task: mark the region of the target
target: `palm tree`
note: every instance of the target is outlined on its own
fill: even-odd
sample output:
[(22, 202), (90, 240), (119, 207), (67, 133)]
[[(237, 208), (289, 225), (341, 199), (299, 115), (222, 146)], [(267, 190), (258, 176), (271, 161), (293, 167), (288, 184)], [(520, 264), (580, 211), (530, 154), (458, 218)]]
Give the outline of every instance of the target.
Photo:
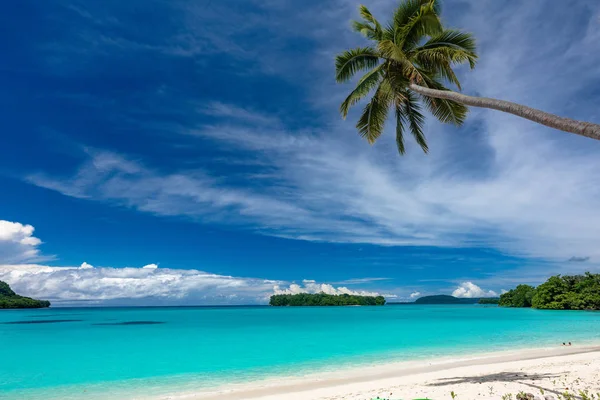
[(384, 28), (364, 5), (360, 6), (361, 21), (353, 21), (353, 29), (374, 42), (375, 46), (361, 47), (346, 51), (336, 57), (336, 79), (339, 83), (346, 82), (360, 71), (368, 71), (358, 82), (355, 88), (340, 106), (340, 113), (345, 119), (350, 108), (373, 91), (373, 96), (362, 112), (356, 126), (360, 134), (371, 143), (375, 142), (381, 134), (390, 108), (394, 107), (396, 122), (396, 139), (398, 150), (403, 155), (405, 151), (404, 133), (408, 128), (425, 153), (429, 150), (423, 132), (424, 116), (422, 112), (423, 103), (440, 122), (462, 125), (468, 112), (467, 106), (488, 108), (507, 112), (553, 128), (600, 140), (600, 125), (561, 117), (519, 104), (501, 100), (469, 96), (448, 89), (443, 83), (453, 84), (460, 90), (461, 86), (452, 68), (457, 65), (467, 64), (474, 69), (477, 59), (475, 41), (472, 35), (458, 30), (444, 29), (439, 17), (441, 11), (437, 0), (403, 0), (394, 13), (392, 21)]

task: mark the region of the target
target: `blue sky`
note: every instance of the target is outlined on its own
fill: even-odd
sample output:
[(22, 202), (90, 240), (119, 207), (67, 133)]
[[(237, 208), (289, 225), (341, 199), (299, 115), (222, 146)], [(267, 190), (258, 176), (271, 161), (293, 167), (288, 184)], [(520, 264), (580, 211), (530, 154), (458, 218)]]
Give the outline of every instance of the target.
[[(598, 271), (600, 226), (600, 142), (565, 134), (492, 111), (472, 110), (464, 127), (443, 126), (428, 117), (426, 132), (432, 151), (426, 156), (411, 142), (406, 157), (397, 156), (390, 123), (382, 140), (370, 147), (355, 132), (356, 111), (343, 121), (336, 108), (352, 86), (335, 84), (333, 62), (336, 53), (365, 43), (348, 25), (357, 15), (358, 1), (102, 1), (23, 1), (4, 4), (0, 93), (2, 129), (0, 159), (0, 277), (25, 294), (48, 297), (58, 303), (161, 304), (262, 303), (273, 290), (325, 290), (382, 293), (395, 300), (435, 293), (482, 294), (498, 293), (522, 282), (536, 284), (552, 274)], [(444, 23), (476, 34), (481, 62), (474, 71), (458, 69), (465, 93), (512, 100), (574, 118), (600, 122), (600, 5), (592, 0), (555, 2), (549, 7), (540, 2), (448, 0), (444, 2)], [(395, 1), (370, 1), (365, 3), (382, 22), (396, 5)]]

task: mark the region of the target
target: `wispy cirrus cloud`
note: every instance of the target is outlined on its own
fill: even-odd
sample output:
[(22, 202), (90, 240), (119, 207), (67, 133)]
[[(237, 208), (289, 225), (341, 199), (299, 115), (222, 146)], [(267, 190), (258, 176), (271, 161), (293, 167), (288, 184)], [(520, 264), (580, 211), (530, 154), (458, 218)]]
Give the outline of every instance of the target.
[[(72, 196), (108, 203), (158, 215), (189, 218), (201, 223), (212, 222), (292, 239), (330, 242), (470, 247), (488, 247), (519, 256), (565, 261), (574, 254), (598, 255), (600, 180), (598, 176), (600, 144), (497, 113), (473, 109), (468, 123), (459, 130), (429, 121), (427, 131), (432, 151), (427, 157), (411, 146), (407, 157), (396, 157), (391, 125), (379, 144), (370, 148), (357, 137), (353, 125), (356, 114), (340, 122), (336, 105), (351, 87), (336, 85), (333, 78), (333, 55), (338, 51), (363, 42), (348, 30), (348, 20), (356, 15), (355, 4), (339, 1), (290, 13), (291, 2), (265, 2), (245, 20), (234, 9), (228, 22), (235, 28), (218, 37), (199, 21), (218, 12), (220, 5), (204, 10), (189, 2), (176, 5), (186, 9), (183, 40), (188, 43), (203, 44), (241, 61), (256, 53), (262, 57), (251, 70), (266, 77), (275, 72), (304, 90), (309, 124), (288, 122), (287, 115), (265, 112), (256, 105), (211, 99), (203, 102), (188, 93), (183, 102), (196, 105), (175, 123), (161, 119), (162, 108), (151, 102), (139, 123), (185, 139), (190, 146), (218, 148), (224, 158), (245, 171), (217, 171), (208, 167), (192, 169), (181, 164), (169, 170), (111, 149), (90, 151), (86, 160), (63, 175), (36, 173), (27, 175), (28, 182)], [(506, 3), (457, 1), (444, 14), (451, 24), (475, 32), (480, 43), (481, 61), (475, 72), (459, 71), (466, 92), (509, 99), (577, 118), (598, 120), (596, 88), (600, 83), (597, 28), (598, 5), (592, 1), (541, 9), (534, 4), (514, 1)], [(282, 46), (291, 39), (303, 39), (312, 45), (305, 51), (281, 57)], [(240, 46), (244, 35), (258, 30), (276, 43), (257, 41), (255, 47)], [(376, 3), (371, 10), (383, 19), (395, 4)], [(143, 50), (163, 54), (161, 48)], [(556, 34), (555, 26), (561, 26), (564, 32)]]

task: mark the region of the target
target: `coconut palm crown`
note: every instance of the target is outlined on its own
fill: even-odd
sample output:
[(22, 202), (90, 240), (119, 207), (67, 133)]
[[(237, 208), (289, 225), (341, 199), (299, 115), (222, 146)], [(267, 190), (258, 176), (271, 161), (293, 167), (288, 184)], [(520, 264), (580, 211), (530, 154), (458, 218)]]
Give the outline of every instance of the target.
[(340, 83), (349, 81), (360, 71), (367, 71), (340, 107), (341, 114), (345, 119), (350, 108), (372, 93), (372, 97), (363, 110), (356, 126), (360, 134), (372, 144), (381, 136), (390, 109), (394, 110), (396, 122), (396, 144), (401, 155), (405, 153), (405, 132), (409, 130), (425, 153), (429, 150), (423, 130), (424, 121), (423, 104), (440, 122), (462, 125), (468, 111), (467, 106), (452, 100), (424, 96), (411, 89), (410, 85), (439, 90), (450, 90), (444, 85), (451, 84), (461, 88), (453, 67), (462, 64), (467, 64), (474, 69), (477, 59), (475, 40), (471, 34), (442, 27), (439, 0), (403, 0), (396, 9), (389, 24), (384, 27), (363, 4), (359, 9), (362, 20), (352, 22), (353, 29), (373, 42), (372, 46), (355, 48), (339, 54), (336, 58), (336, 80)]

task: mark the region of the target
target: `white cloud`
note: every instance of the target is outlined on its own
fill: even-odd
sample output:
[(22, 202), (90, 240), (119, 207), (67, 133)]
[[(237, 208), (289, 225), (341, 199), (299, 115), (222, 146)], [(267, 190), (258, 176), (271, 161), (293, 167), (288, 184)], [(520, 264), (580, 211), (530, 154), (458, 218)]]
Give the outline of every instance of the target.
[(417, 291), (410, 294), (410, 296), (411, 299), (414, 299), (422, 295), (421, 294), (421, 293)]
[[(140, 268), (125, 268), (95, 267), (83, 262), (82, 267), (59, 267), (30, 264), (16, 265), (0, 265), (0, 280), (7, 282), (17, 293), (35, 298), (48, 299), (55, 305), (115, 304), (123, 305), (132, 304), (166, 304), (170, 305), (191, 304), (264, 304), (272, 294), (323, 293), (339, 295), (344, 294), (378, 296), (379, 292), (359, 290), (351, 290), (345, 287), (337, 287), (312, 280), (304, 280), (302, 285), (292, 283), (284, 287), (285, 282), (253, 278), (236, 277), (213, 274), (204, 271), (162, 268), (158, 269), (154, 263)], [(397, 297), (393, 295), (385, 295), (390, 298)]]
[(330, 284), (322, 283), (318, 283), (313, 280), (303, 280), (303, 285), (299, 285), (295, 283), (290, 284), (288, 287), (281, 288), (278, 284), (273, 287), (274, 294), (288, 294), (311, 293), (323, 293), (333, 295), (339, 295), (344, 294), (368, 296), (379, 296), (381, 293), (361, 290), (351, 290), (346, 287), (341, 286), (339, 287), (335, 287)]
[(80, 267), (57, 267), (37, 265), (0, 265), (0, 280), (7, 282), (19, 294), (50, 300), (56, 305), (65, 304), (109, 303), (129, 304), (138, 302), (140, 304), (191, 304), (264, 303), (272, 292), (274, 281), (218, 275), (202, 271), (161, 268), (125, 268), (93, 267), (85, 263)]
[(463, 282), (457, 289), (453, 291), (452, 295), (455, 297), (464, 298), (491, 297), (496, 297), (497, 293), (491, 290), (487, 291), (484, 290), (478, 286), (471, 282)]
[(4, 220), (0, 220), (0, 263), (6, 263), (19, 262), (39, 259), (40, 257), (38, 246), (43, 242), (33, 235), (34, 230), (34, 226)]
[[(112, 304), (124, 305), (133, 304), (151, 305), (156, 304), (174, 305), (185, 304), (265, 304), (271, 294), (278, 293), (325, 292), (331, 294), (342, 294), (379, 295), (375, 292), (354, 290), (318, 283), (314, 280), (303, 280), (303, 286), (282, 281), (254, 278), (220, 275), (194, 269), (182, 269), (158, 268), (158, 264), (154, 263), (138, 268), (95, 267), (84, 261), (80, 266), (50, 266), (35, 264), (16, 264), (0, 263), (0, 280), (7, 282), (18, 294), (49, 300), (55, 305)], [(0, 239), (38, 245), (40, 240), (31, 236), (34, 230), (33, 226), (12, 223), (4, 224)], [(289, 284), (289, 288), (283, 290), (278, 288)]]

